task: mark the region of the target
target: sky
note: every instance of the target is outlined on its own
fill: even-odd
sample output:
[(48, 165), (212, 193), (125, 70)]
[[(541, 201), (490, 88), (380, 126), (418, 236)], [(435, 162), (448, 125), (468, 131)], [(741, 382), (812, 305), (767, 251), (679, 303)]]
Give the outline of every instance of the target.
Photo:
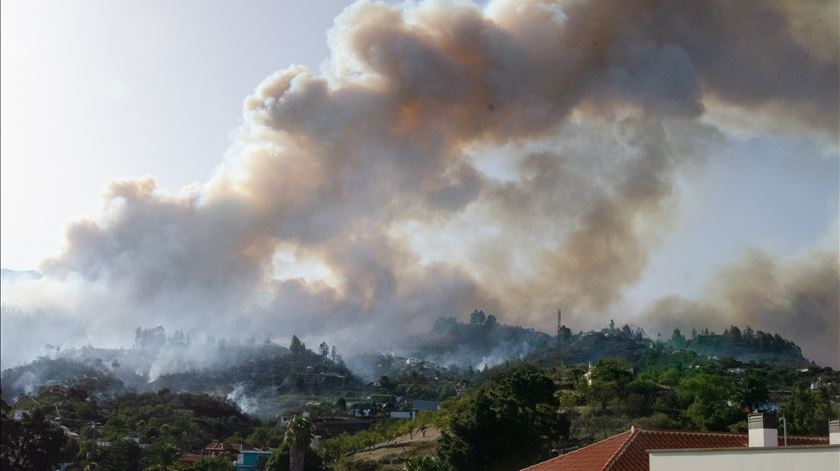
[(329, 53), (325, 37), (334, 19), (349, 1), (314, 0), (298, 8), (287, 8), (283, 2), (249, 0), (243, 4), (220, 1), (143, 2), (88, 0), (72, 1), (9, 1), (2, 4), (2, 239), (2, 267), (10, 269), (36, 269), (43, 259), (60, 251), (65, 225), (78, 217), (95, 213), (109, 179), (153, 175), (162, 188), (173, 190), (208, 179), (224, 158), (233, 133), (242, 122), (242, 101), (265, 76), (291, 63), (304, 64), (316, 70)]
[[(602, 2), (495, 2), (359, 3), (320, 0), (303, 2), (11, 1), (2, 3), (1, 267), (43, 272), (42, 280), (3, 281), (4, 354), (10, 359), (14, 332), (29, 329), (36, 318), (68, 327), (66, 338), (47, 332), (35, 344), (124, 343), (138, 324), (190, 329), (210, 318), (277, 336), (323, 336), (324, 319), (337, 319), (327, 334), (340, 343), (398, 325), (408, 332), (428, 326), (437, 315), (464, 315), (475, 307), (499, 312), (501, 320), (551, 331), (553, 307), (562, 305), (574, 330), (603, 326), (612, 318), (666, 332), (676, 326), (722, 328), (734, 323), (780, 330), (822, 362), (840, 365), (837, 258), (840, 187), (837, 86), (837, 5), (828, 1), (797, 9), (791, 2), (746, 2), (738, 12), (711, 0), (700, 13), (687, 6), (630, 3), (627, 17), (617, 21)], [(745, 22), (735, 26), (724, 19), (735, 13)], [(694, 30), (679, 26), (695, 14)]]

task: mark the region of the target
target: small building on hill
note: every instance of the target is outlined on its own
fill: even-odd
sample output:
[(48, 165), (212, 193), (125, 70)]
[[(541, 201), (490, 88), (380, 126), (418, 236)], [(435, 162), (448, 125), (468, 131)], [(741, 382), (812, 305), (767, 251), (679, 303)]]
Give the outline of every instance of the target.
[(211, 442), (206, 446), (204, 450), (204, 454), (209, 455), (217, 455), (225, 452), (233, 454), (238, 454), (245, 445), (241, 444), (237, 444), (225, 442)]
[(395, 419), (407, 419), (409, 420), (414, 419), (415, 413), (414, 411), (391, 411), (390, 414), (390, 418)]
[[(708, 432), (647, 430), (632, 427), (627, 431), (524, 469), (528, 471), (619, 471), (714, 470), (719, 471), (753, 469), (765, 471), (799, 469), (837, 469), (840, 462), (840, 430), (829, 442), (829, 437), (811, 437), (789, 436), (785, 447), (785, 438), (778, 437), (773, 415), (765, 414), (752, 414), (749, 434)], [(831, 427), (840, 429), (833, 420)]]
[[(263, 450), (239, 443), (217, 442), (212, 442), (205, 447), (204, 455), (218, 455), (222, 453), (228, 453), (234, 456), (233, 465), (237, 471), (241, 471), (262, 470), (271, 453), (271, 451)], [(197, 455), (190, 455), (190, 460), (193, 462), (201, 457)]]
[(262, 470), (272, 452), (258, 449), (252, 448), (241, 451), (237, 456), (234, 466), (237, 471), (241, 471)]
[(419, 412), (422, 411), (438, 411), (440, 408), (440, 401), (428, 400), (413, 400), (412, 403), (412, 410)]

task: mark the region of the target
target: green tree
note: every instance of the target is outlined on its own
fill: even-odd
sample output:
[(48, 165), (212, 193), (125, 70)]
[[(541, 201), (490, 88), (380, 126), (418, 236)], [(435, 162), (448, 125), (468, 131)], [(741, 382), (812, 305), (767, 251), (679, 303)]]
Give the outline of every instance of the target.
[(475, 310), (470, 316), (470, 324), (475, 325), (483, 325), (486, 320), (486, 315), (483, 311)]
[[(289, 471), (291, 458), (288, 445), (284, 443), (277, 448), (273, 450), (264, 467), (264, 471)], [(322, 458), (316, 451), (307, 446), (305, 453), (305, 457), (303, 465), (303, 471), (320, 471), (322, 468)]]
[(683, 348), (687, 345), (687, 341), (685, 337), (681, 332), (679, 328), (675, 328), (672, 334), (671, 339), (671, 344), (676, 348)]
[(284, 443), (289, 447), (290, 461), (290, 471), (303, 471), (305, 462), (306, 449), (309, 449), (314, 433), (314, 426), (309, 418), (301, 416), (296, 416), (288, 422)]
[(628, 415), (635, 417), (648, 416), (651, 412), (651, 408), (657, 395), (659, 388), (657, 384), (652, 380), (646, 377), (640, 375), (628, 384), (626, 389), (627, 393), (624, 400), (624, 407)]
[(148, 471), (167, 471), (175, 468), (173, 467), (180, 456), (180, 452), (176, 446), (170, 443), (162, 443), (151, 450), (151, 466), (144, 468)]
[(685, 410), (684, 415), (698, 427), (704, 430), (725, 431), (731, 425), (743, 420), (744, 416), (740, 409), (732, 404), (730, 399), (732, 394), (723, 378), (718, 375), (701, 373), (681, 381), (678, 388), (678, 395), (681, 401), (689, 404)]
[(814, 435), (824, 435), (828, 432), (827, 427), (828, 420), (834, 415), (831, 406), (830, 396), (826, 388), (819, 388), (812, 393), (804, 386), (800, 384), (782, 404), (780, 412), (786, 418), (788, 425), (788, 432), (793, 434)]
[(258, 426), (253, 431), (244, 441), (244, 442), (259, 448), (273, 448), (278, 446), (283, 442), (285, 430), (279, 423), (275, 422)]
[(49, 422), (45, 417), (42, 411), (38, 408), (33, 410), (17, 424), (3, 413), (2, 432), (3, 439), (1, 457), (4, 464), (16, 463), (5, 469), (30, 470), (36, 471), (52, 469), (59, 463), (70, 457), (67, 445), (68, 441), (62, 429)]
[(423, 456), (415, 458), (409, 458), (403, 466), (403, 471), (446, 471), (446, 468), (439, 460), (432, 456)]
[(0, 410), (0, 470), (12, 469), (12, 463), (16, 462), (17, 452), (16, 447), (21, 433), (20, 424), (8, 415), (11, 411), (8, 405), (1, 398), (2, 404), (2, 410)]
[(299, 338), (295, 335), (293, 335), (289, 348), (291, 352), (295, 354), (299, 354), (304, 353), (306, 349), (305, 344), (301, 342)]
[(540, 369), (532, 365), (521, 365), (494, 375), (494, 384), (485, 386), (455, 402), (448, 411), (449, 416), (438, 443), (438, 453), (443, 463), (455, 469), (501, 470), (518, 469), (547, 457), (551, 446), (561, 437), (568, 436), (569, 422), (565, 415), (558, 413), (553, 381)]
[(736, 393), (739, 399), (741, 406), (747, 407), (751, 410), (755, 410), (758, 406), (767, 402), (769, 398), (769, 390), (767, 384), (767, 378), (756, 370), (751, 370), (740, 377), (736, 385)]
[(394, 389), (397, 385), (391, 381), (390, 377), (389, 377), (385, 375), (380, 377), (379, 382), (380, 386), (384, 389), (388, 391), (393, 391)]
[(141, 450), (138, 444), (131, 440), (116, 440), (108, 447), (100, 448), (96, 454), (99, 467), (96, 469), (104, 471), (135, 471), (141, 469)]
[(627, 388), (633, 378), (633, 368), (631, 364), (624, 359), (616, 358), (607, 358), (598, 361), (592, 371), (591, 382), (584, 389), (586, 396), (588, 402), (599, 405), (601, 410), (605, 410), (609, 402), (624, 397), (627, 391)]
[(192, 465), (192, 470), (197, 471), (234, 471), (235, 469), (234, 463), (235, 459), (231, 454), (225, 452), (217, 455), (209, 456), (203, 456)]
[(618, 398), (619, 389), (618, 382), (606, 380), (599, 378), (593, 378), (591, 382), (588, 386), (586, 397), (589, 402), (595, 404), (599, 405), (601, 410), (606, 410), (609, 403), (611, 401)]

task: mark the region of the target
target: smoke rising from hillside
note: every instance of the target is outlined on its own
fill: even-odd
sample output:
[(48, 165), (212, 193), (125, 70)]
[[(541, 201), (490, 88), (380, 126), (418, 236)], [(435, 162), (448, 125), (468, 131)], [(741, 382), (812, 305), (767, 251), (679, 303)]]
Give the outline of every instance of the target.
[(820, 364), (836, 366), (840, 355), (840, 269), (838, 265), (838, 253), (834, 250), (813, 249), (796, 257), (781, 260), (763, 252), (752, 252), (736, 263), (723, 269), (710, 283), (703, 298), (691, 300), (678, 297), (669, 297), (656, 302), (641, 322), (666, 332), (678, 327), (684, 330), (707, 328), (720, 331), (731, 326), (759, 326), (772, 332), (781, 332), (802, 347), (804, 355)]
[[(323, 76), (297, 65), (268, 76), (244, 102), (244, 124), (229, 160), (211, 180), (173, 195), (161, 193), (152, 178), (113, 181), (104, 195), (104, 210), (96, 220), (78, 220), (67, 230), (65, 251), (42, 266), (45, 277), (4, 286), (4, 303), (65, 313), (85, 325), (85, 333), (69, 341), (88, 342), (142, 325), (233, 332), (328, 335), (332, 342), (349, 345), (383, 332), (412, 332), (438, 316), (469, 312), (476, 307), (504, 313), (507, 321), (547, 327), (553, 307), (562, 301), (571, 320), (596, 325), (584, 313), (604, 311), (641, 277), (651, 250), (675, 213), (675, 177), (687, 163), (701, 161), (727, 138), (700, 119), (711, 101), (762, 116), (783, 108), (791, 132), (833, 133), (838, 128), (838, 63), (836, 26), (803, 28), (804, 17), (820, 26), (832, 19), (776, 1), (629, 1), (616, 13), (613, 1), (495, 1), (483, 9), (465, 2), (432, 2), (403, 6), (363, 1), (344, 10), (328, 35), (332, 54)], [(765, 311), (733, 306), (756, 326), (784, 331), (799, 322), (795, 316), (764, 316)], [(501, 154), (509, 168), (502, 177), (490, 175), (482, 167), (493, 154)], [(294, 271), (277, 261), (285, 257), (311, 269)], [(3, 342), (16, 321), (4, 310)]]

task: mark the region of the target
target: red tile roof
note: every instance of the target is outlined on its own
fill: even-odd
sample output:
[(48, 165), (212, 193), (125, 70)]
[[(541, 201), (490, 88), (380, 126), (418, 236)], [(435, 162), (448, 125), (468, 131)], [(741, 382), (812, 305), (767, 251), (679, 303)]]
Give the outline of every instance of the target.
[[(527, 468), (524, 471), (649, 471), (649, 450), (670, 449), (730, 448), (748, 447), (748, 435), (731, 433), (645, 430), (635, 428), (630, 430)], [(828, 445), (828, 437), (810, 437), (788, 436), (788, 445)], [(780, 436), (779, 441), (780, 446), (784, 439)]]
[(248, 445), (239, 443), (219, 442), (212, 442), (205, 448), (205, 452), (211, 454), (216, 454), (224, 452), (235, 454), (245, 451), (255, 450), (256, 451), (263, 451)]
[(180, 456), (178, 460), (180, 463), (185, 464), (191, 465), (203, 457), (203, 455), (197, 454), (185, 453)]
[(544, 471), (567, 470), (581, 471), (598, 470), (603, 469), (605, 465), (629, 440), (634, 432), (632, 431), (627, 431), (557, 457), (524, 469), (530, 471)]

